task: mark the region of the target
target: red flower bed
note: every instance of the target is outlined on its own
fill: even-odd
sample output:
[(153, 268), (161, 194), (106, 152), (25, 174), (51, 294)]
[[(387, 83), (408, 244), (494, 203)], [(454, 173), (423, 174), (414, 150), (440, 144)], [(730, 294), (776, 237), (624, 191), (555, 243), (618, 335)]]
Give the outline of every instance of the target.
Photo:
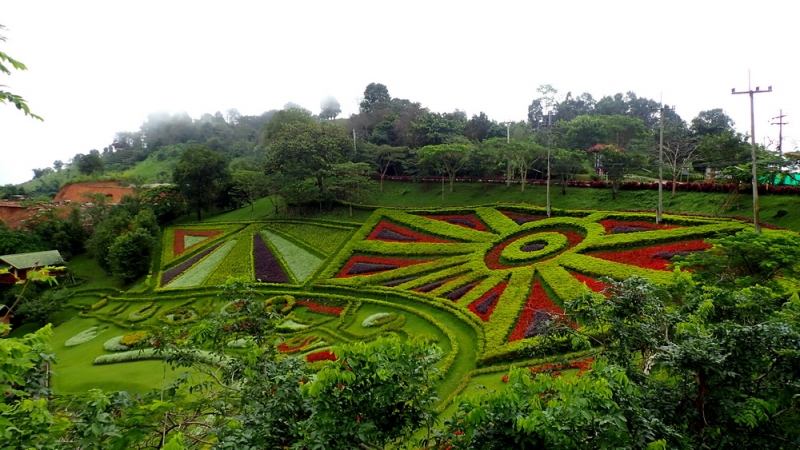
[(307, 307), (309, 311), (315, 312), (323, 314), (339, 317), (345, 307), (326, 305), (319, 304), (308, 300), (299, 300), (295, 303), (298, 305)]
[(566, 248), (559, 252), (551, 255), (542, 259), (525, 263), (518, 265), (526, 265), (535, 262), (543, 262), (552, 259), (562, 252), (574, 247), (584, 240), (584, 236), (577, 232), (569, 230), (549, 230), (539, 230), (530, 234), (517, 236), (507, 240), (495, 246), (486, 254), (485, 263), (488, 268), (494, 270), (499, 270), (516, 267), (516, 266), (503, 264), (500, 260), (502, 253), (507, 246), (516, 241), (536, 233), (545, 232), (557, 232), (562, 234), (567, 237), (568, 243)]
[[(357, 255), (350, 258), (337, 276), (338, 278), (362, 275), (367, 274), (372, 274), (388, 270), (429, 262), (434, 259), (423, 259), (425, 260), (412, 259), (376, 257), (372, 256)], [(373, 270), (370, 271), (368, 265), (372, 265)], [(354, 273), (354, 267), (356, 268)]]
[(570, 272), (570, 274), (579, 281), (585, 283), (589, 289), (595, 292), (601, 292), (611, 284), (603, 282), (582, 274), (574, 272)]
[(324, 350), (309, 354), (306, 358), (307, 362), (313, 362), (327, 360), (332, 361), (336, 361), (337, 357), (333, 353), (328, 350)]
[(210, 239), (222, 233), (222, 230), (177, 230), (174, 232), (173, 247), (173, 255), (178, 256), (184, 253), (188, 248), (185, 247), (185, 236), (197, 236), (206, 237)]
[(531, 337), (536, 334), (536, 326), (540, 324), (552, 314), (563, 316), (564, 311), (550, 299), (539, 281), (535, 281), (530, 294), (528, 301), (525, 305), (515, 328), (509, 337), (508, 342), (513, 342), (527, 337)]
[(216, 244), (204, 250), (178, 265), (163, 272), (162, 276), (161, 285), (163, 287), (179, 275), (188, 269), (207, 255), (216, 249), (222, 244)]
[(673, 225), (655, 224), (655, 223), (639, 221), (620, 221), (609, 219), (598, 222), (604, 227), (606, 234), (618, 234), (626, 232), (661, 230), (679, 228), (679, 226)]
[[(530, 367), (531, 374), (542, 373), (551, 373), (552, 376), (557, 377), (561, 376), (564, 370), (574, 369), (578, 369), (578, 376), (582, 375), (582, 373), (590, 369), (594, 362), (594, 358), (586, 358), (574, 361), (567, 364), (552, 363), (548, 363), (538, 366)], [(504, 383), (508, 383), (508, 374), (505, 374), (502, 380)]]
[(289, 354), (298, 352), (304, 349), (308, 344), (312, 342), (315, 338), (314, 336), (309, 336), (304, 339), (300, 340), (295, 339), (288, 341), (283, 342), (277, 346), (278, 350), (282, 353)]
[(507, 285), (507, 282), (503, 282), (486, 293), (480, 298), (468, 306), (468, 309), (478, 316), (482, 321), (487, 322), (492, 314), (492, 313), (504, 291)]
[(475, 216), (469, 215), (425, 215), (424, 217), (431, 219), (444, 221), (456, 225), (480, 231), (486, 231), (487, 228), (483, 222)]
[(391, 223), (387, 221), (381, 221), (373, 230), (367, 238), (367, 240), (377, 240), (389, 242), (416, 242), (439, 243), (456, 243), (453, 241), (426, 235), (420, 233)]
[(710, 245), (701, 240), (694, 240), (654, 246), (638, 249), (614, 251), (590, 254), (593, 257), (654, 270), (667, 270), (671, 260), (665, 257), (672, 253), (689, 252), (704, 250), (711, 248)]
[(270, 248), (264, 243), (263, 239), (259, 233), (254, 234), (253, 250), (255, 277), (259, 282), (272, 283), (289, 283), (290, 280), (277, 258), (273, 254)]

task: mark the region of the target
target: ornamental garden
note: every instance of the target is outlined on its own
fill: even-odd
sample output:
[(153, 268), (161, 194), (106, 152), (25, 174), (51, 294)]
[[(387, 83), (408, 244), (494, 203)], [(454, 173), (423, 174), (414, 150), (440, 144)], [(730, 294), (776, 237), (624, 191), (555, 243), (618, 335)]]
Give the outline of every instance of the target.
[[(182, 225), (165, 229), (151, 275), (129, 291), (75, 288), (74, 295), (84, 307), (77, 318), (55, 329), (55, 348), (61, 361), (52, 385), (58, 393), (79, 393), (99, 383), (114, 389), (150, 390), (169, 376), (158, 359), (163, 357), (145, 331), (152, 325), (185, 324), (213, 314), (234, 314), (242, 304), (220, 298), (221, 285), (232, 279), (253, 284), (255, 294), (280, 315), (277, 351), (321, 366), (336, 358), (336, 346), (388, 336), (424, 338), (436, 343), (444, 354), (437, 365), (444, 375), (438, 385), (442, 411), (451, 404), (455, 396), (478, 386), (501, 387), (511, 365), (529, 367), (532, 372), (557, 369), (575, 374), (592, 365), (585, 351), (572, 351), (567, 343), (544, 346), (543, 326), (564, 313), (564, 303), (587, 291), (603, 291), (607, 278), (621, 280), (637, 274), (659, 285), (674, 278), (673, 258), (710, 248), (704, 239), (722, 233), (733, 233), (749, 226), (734, 219), (668, 215), (656, 226), (653, 214), (592, 211), (555, 211), (549, 219), (542, 208), (517, 205), (491, 205), (477, 208), (408, 210), (376, 209), (364, 223), (315, 219)], [(253, 344), (240, 339), (227, 343), (233, 352)], [(226, 355), (206, 354), (209, 364), (219, 363)]]

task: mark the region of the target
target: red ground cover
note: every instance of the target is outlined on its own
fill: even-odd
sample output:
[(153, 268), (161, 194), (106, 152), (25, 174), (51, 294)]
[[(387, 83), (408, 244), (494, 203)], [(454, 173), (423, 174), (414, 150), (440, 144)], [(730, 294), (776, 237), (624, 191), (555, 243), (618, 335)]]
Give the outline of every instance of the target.
[(456, 242), (422, 234), (413, 230), (396, 225), (387, 221), (381, 221), (373, 230), (367, 238), (367, 240), (378, 240), (388, 242), (417, 242), (440, 243), (456, 243)]
[(300, 351), (304, 349), (308, 344), (312, 342), (315, 338), (314, 336), (309, 336), (304, 339), (300, 340), (299, 341), (295, 339), (288, 341), (283, 342), (277, 347), (280, 352), (286, 354), (295, 353)]
[(688, 241), (659, 245), (638, 249), (603, 252), (590, 254), (589, 256), (602, 259), (655, 270), (667, 270), (672, 261), (655, 255), (662, 252), (666, 253), (705, 250), (712, 246), (701, 240)]
[(198, 236), (212, 238), (224, 232), (220, 230), (175, 230), (173, 242), (173, 255), (177, 257), (189, 249), (184, 247), (184, 237), (188, 235), (191, 236)]
[(579, 281), (585, 283), (589, 289), (595, 292), (600, 292), (609, 286), (611, 284), (603, 282), (582, 274), (574, 272), (570, 272), (570, 274)]
[(345, 307), (326, 305), (319, 304), (308, 300), (299, 300), (295, 303), (298, 305), (307, 307), (310, 311), (319, 313), (323, 314), (332, 315), (337, 317), (341, 314)]
[[(336, 277), (339, 278), (363, 275), (368, 275), (387, 270), (392, 270), (396, 268), (404, 267), (433, 261), (433, 259), (414, 259), (390, 258), (360, 255), (355, 255), (347, 262)], [(354, 274), (349, 271), (357, 264), (372, 264), (386, 268), (372, 272), (365, 272)]]
[(514, 330), (509, 337), (508, 342), (513, 342), (524, 338), (526, 332), (534, 321), (535, 317), (537, 316), (537, 312), (552, 314), (563, 315), (564, 311), (550, 299), (538, 280), (534, 282), (528, 301), (525, 305)]
[(307, 362), (312, 362), (326, 360), (334, 361), (337, 359), (335, 355), (328, 350), (324, 350), (309, 354), (306, 358)]

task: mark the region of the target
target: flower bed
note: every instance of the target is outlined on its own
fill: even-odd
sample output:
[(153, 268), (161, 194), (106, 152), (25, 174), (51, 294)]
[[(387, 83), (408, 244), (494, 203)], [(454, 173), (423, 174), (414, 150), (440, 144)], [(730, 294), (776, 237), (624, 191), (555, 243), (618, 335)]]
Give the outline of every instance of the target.
[(603, 282), (598, 280), (579, 273), (573, 272), (569, 272), (574, 278), (583, 283), (591, 290), (594, 292), (600, 292), (610, 286), (610, 283)]
[(268, 227), (282, 232), (297, 239), (312, 248), (317, 250), (325, 255), (333, 254), (350, 235), (354, 227), (339, 226), (324, 224), (320, 224), (292, 222), (269, 222)]
[(426, 259), (422, 260), (416, 259), (390, 258), (357, 255), (350, 258), (339, 273), (338, 277), (348, 277), (360, 275), (371, 274), (424, 263), (432, 261), (432, 259)]
[(339, 317), (344, 309), (344, 307), (329, 305), (324, 305), (308, 300), (299, 300), (295, 303), (300, 306), (304, 306), (310, 311), (333, 316)]
[(220, 262), (224, 259), (237, 243), (236, 238), (223, 243), (220, 247), (165, 286), (166, 289), (176, 288), (193, 287), (200, 286), (210, 275), (215, 269)]
[[(527, 237), (513, 237), (493, 247), (486, 255), (484, 259), (486, 265), (489, 269), (496, 270), (501, 270), (515, 267), (515, 265), (522, 265), (529, 264), (534, 262), (541, 263), (553, 258), (559, 254), (576, 246), (584, 240), (584, 236), (576, 231), (568, 230), (561, 230), (553, 232), (543, 232), (538, 230)], [(549, 247), (556, 248), (551, 252), (547, 252), (543, 258), (536, 259), (537, 253), (531, 254), (521, 250), (521, 245), (535, 239), (546, 239)], [(506, 252), (506, 248), (516, 244), (518, 248)], [(561, 237), (556, 238), (550, 234), (557, 234)], [(514, 259), (509, 259), (505, 257), (507, 255)], [(542, 234), (541, 238), (535, 235)], [(562, 244), (565, 239), (567, 244)], [(547, 251), (547, 248), (540, 251)], [(558, 247), (559, 243), (563, 246)]]
[(263, 239), (259, 233), (255, 233), (253, 239), (253, 257), (255, 273), (255, 279), (260, 282), (269, 283), (290, 283), (290, 279), (268, 246), (264, 243)]
[(513, 342), (525, 338), (535, 336), (543, 322), (551, 319), (552, 315), (563, 316), (564, 311), (550, 299), (540, 282), (537, 279), (532, 288), (527, 303), (525, 304), (516, 326), (509, 337), (507, 342)]
[(712, 247), (710, 245), (701, 240), (688, 241), (659, 245), (638, 249), (603, 252), (590, 254), (589, 256), (606, 260), (633, 265), (643, 268), (657, 270), (668, 270), (671, 263), (670, 258), (677, 253), (701, 251)]
[(617, 234), (634, 232), (647, 231), (678, 228), (678, 226), (674, 225), (657, 224), (643, 221), (622, 221), (611, 219), (607, 219), (599, 222), (604, 228), (607, 234)]
[(323, 350), (318, 352), (312, 353), (306, 356), (306, 361), (310, 363), (320, 361), (337, 361), (337, 356), (329, 350)]
[(460, 287), (444, 296), (449, 300), (454, 301), (461, 299), (465, 295), (471, 290), (479, 284), (479, 282), (474, 282)]
[(123, 339), (124, 335), (120, 335), (112, 338), (106, 341), (103, 346), (106, 351), (113, 352), (126, 351), (130, 349), (130, 347), (119, 342)]
[(530, 215), (517, 213), (509, 211), (502, 211), (502, 213), (512, 220), (518, 225), (522, 225), (526, 223), (539, 221), (547, 218), (546, 216)]
[(301, 336), (281, 343), (276, 347), (281, 353), (288, 354), (296, 353), (305, 350), (309, 344), (310, 344), (321, 339), (316, 336)]
[(238, 239), (236, 244), (224, 260), (208, 278), (204, 284), (209, 285), (223, 285), (229, 278), (246, 279), (253, 282), (253, 253), (252, 246), (253, 242), (249, 235), (242, 235), (244, 232), (237, 235)]
[(191, 258), (176, 266), (163, 272), (160, 286), (165, 286), (182, 273), (191, 267), (196, 264), (206, 256), (218, 248), (222, 244), (217, 244), (201, 252)]
[(408, 229), (384, 220), (379, 223), (369, 235), (366, 240), (376, 240), (388, 242), (417, 242), (440, 243), (454, 243), (454, 241), (448, 240), (427, 235)]
[(455, 225), (479, 231), (486, 231), (487, 229), (486, 225), (478, 218), (472, 215), (425, 215), (424, 217), (431, 219), (443, 221)]
[(261, 232), (272, 244), (277, 251), (277, 255), (289, 269), (298, 281), (302, 283), (312, 275), (322, 263), (322, 259), (307, 250), (275, 233), (265, 230)]
[[(182, 254), (187, 250), (200, 243), (213, 238), (223, 233), (223, 230), (175, 230), (173, 240), (173, 255), (178, 256)], [(190, 239), (193, 237), (201, 239)]]
[(483, 322), (487, 322), (492, 314), (494, 309), (507, 286), (507, 282), (503, 282), (498, 285), (486, 293), (476, 301), (469, 305), (468, 309), (478, 316)]

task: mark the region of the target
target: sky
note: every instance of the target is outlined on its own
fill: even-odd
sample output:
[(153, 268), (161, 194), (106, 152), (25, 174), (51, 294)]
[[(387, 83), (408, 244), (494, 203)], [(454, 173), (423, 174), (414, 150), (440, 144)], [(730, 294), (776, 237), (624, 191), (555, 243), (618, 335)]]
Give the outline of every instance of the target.
[(9, 104), (0, 105), (0, 185), (31, 180), (33, 171), (110, 144), (117, 131), (136, 131), (151, 112), (186, 112), (193, 117), (235, 108), (244, 115), (256, 115), (292, 101), (318, 114), (321, 99), (331, 94), (340, 102), (344, 118), (356, 112), (365, 88), (371, 82), (386, 84), (391, 96), (413, 100), (436, 112), (466, 111), (469, 116), (483, 111), (496, 121), (523, 121), (540, 84), (552, 84), (562, 95), (589, 92), (595, 99), (629, 91), (676, 107), (676, 111), (687, 123), (701, 111), (720, 107), (735, 121), (738, 131), (750, 132), (750, 111), (748, 95), (731, 95), (731, 89), (747, 90), (749, 76), (752, 88), (772, 86), (774, 92), (755, 95), (755, 136), (758, 143), (777, 142), (779, 127), (769, 120), (784, 111), (784, 151), (800, 143), (800, 63), (794, 53), (800, 46), (800, 28), (796, 26), (800, 3), (787, 0), (738, 1), (702, 0), (657, 2), (640, 0), (476, 1), (425, 0), (255, 1), (233, 0), (3, 0), (0, 4), (0, 23), (6, 27), (0, 50), (27, 65), (28, 70), (0, 76), (0, 88), (24, 97), (43, 123), (25, 116)]

